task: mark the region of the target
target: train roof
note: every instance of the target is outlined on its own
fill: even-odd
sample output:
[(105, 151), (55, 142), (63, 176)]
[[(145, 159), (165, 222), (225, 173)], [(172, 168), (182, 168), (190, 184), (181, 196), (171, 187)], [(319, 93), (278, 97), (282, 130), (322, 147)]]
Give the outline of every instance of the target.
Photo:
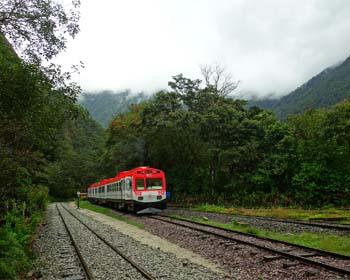
[(148, 167), (150, 166), (140, 166), (130, 170), (118, 172), (115, 177), (103, 179), (100, 181), (92, 184), (87, 188), (92, 188), (96, 187), (110, 183), (117, 181), (121, 178), (125, 177), (126, 176), (131, 176), (135, 174), (156, 174), (158, 173), (163, 175), (164, 173), (162, 170), (154, 168)]

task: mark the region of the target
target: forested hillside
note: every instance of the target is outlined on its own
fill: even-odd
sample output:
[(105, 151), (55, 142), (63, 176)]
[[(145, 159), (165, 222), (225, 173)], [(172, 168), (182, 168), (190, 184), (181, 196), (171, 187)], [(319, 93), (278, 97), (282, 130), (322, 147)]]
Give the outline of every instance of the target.
[(50, 1), (9, 1), (1, 1), (0, 26), (0, 185), (0, 279), (20, 279), (19, 274), (30, 268), (33, 255), (29, 249), (32, 235), (49, 200), (49, 196), (64, 199), (74, 196), (77, 190), (85, 190), (85, 185), (98, 176), (98, 160), (103, 152), (103, 128), (90, 118), (88, 112), (74, 103), (80, 91), (79, 86), (69, 80), (69, 73), (63, 73), (58, 65), (52, 64), (43, 66), (42, 60), (49, 60), (65, 48), (65, 36), (74, 36), (79, 30), (77, 23), (80, 14), (74, 9), (79, 7), (78, 2), (72, 6), (70, 12), (66, 12), (63, 7)]
[(350, 57), (340, 64), (326, 69), (292, 92), (278, 100), (263, 100), (253, 101), (252, 103), (267, 109), (272, 109), (280, 119), (286, 119), (288, 115), (301, 113), (306, 111), (307, 109), (316, 108), (323, 108), (331, 106), (350, 97)]
[(107, 127), (113, 117), (117, 114), (126, 112), (131, 104), (136, 104), (148, 98), (144, 93), (133, 94), (129, 91), (116, 92), (110, 91), (103, 91), (99, 92), (84, 92), (79, 99), (78, 102), (80, 104), (87, 109), (88, 109), (92, 117), (99, 122), (102, 126)]
[(350, 102), (344, 101), (327, 109), (315, 109), (289, 119), (287, 123), (280, 122), (274, 114), (255, 106), (247, 108), (243, 100), (235, 100), (219, 95), (213, 86), (200, 88), (196, 82), (177, 75), (176, 80), (170, 83), (172, 90), (158, 92), (152, 100), (132, 106), (129, 112), (117, 115), (108, 128), (107, 151), (102, 160), (105, 164), (105, 174), (113, 176), (116, 170), (123, 170), (142, 165), (147, 165), (165, 170), (167, 175), (167, 184), (175, 199), (183, 199), (194, 198), (194, 200), (218, 203), (223, 202), (232, 205), (253, 207), (270, 205), (303, 206), (320, 207), (326, 205), (348, 205), (350, 201), (346, 194), (349, 190), (350, 177), (348, 173), (350, 166), (350, 152), (348, 148), (350, 141)]

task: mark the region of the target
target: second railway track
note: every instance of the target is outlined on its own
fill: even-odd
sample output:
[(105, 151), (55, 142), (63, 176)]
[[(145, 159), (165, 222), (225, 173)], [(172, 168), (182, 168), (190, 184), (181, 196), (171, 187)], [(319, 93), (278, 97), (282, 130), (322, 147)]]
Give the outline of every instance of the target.
[(177, 225), (185, 228), (189, 228), (199, 232), (217, 237), (233, 243), (240, 243), (260, 249), (273, 254), (273, 256), (268, 256), (265, 258), (272, 260), (280, 258), (285, 258), (316, 267), (341, 274), (347, 277), (350, 277), (350, 256), (341, 255), (334, 253), (301, 246), (285, 242), (281, 242), (265, 238), (261, 238), (251, 234), (246, 234), (199, 223), (182, 219), (162, 215), (162, 216), (151, 217), (160, 221)]
[(189, 215), (193, 215), (195, 216), (200, 215), (204, 215), (210, 217), (221, 219), (232, 222), (232, 219), (236, 219), (245, 221), (250, 223), (255, 220), (258, 221), (262, 221), (263, 223), (270, 222), (274, 224), (288, 224), (303, 227), (307, 229), (313, 229), (328, 230), (332, 231), (346, 234), (350, 233), (350, 224), (339, 224), (330, 222), (320, 221), (304, 221), (300, 220), (288, 219), (269, 217), (248, 215), (238, 214), (230, 214), (213, 212), (209, 211), (193, 210), (187, 208), (172, 206), (170, 206), (166, 211), (170, 213), (175, 212), (183, 212), (185, 216)]

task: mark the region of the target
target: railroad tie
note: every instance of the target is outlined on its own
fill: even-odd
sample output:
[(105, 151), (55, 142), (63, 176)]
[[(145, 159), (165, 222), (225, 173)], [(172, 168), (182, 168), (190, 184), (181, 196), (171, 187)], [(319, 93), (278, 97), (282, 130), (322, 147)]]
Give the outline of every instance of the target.
[(263, 261), (268, 262), (283, 258), (283, 256), (267, 255), (263, 257)]
[(285, 261), (282, 265), (282, 266), (284, 269), (295, 266), (299, 265), (301, 263), (298, 261), (290, 261), (289, 260)]

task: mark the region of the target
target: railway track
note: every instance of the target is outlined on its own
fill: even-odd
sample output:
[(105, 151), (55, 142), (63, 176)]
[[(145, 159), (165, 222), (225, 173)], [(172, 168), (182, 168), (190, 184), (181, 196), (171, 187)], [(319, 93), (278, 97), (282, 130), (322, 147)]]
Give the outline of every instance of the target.
[[(339, 224), (323, 222), (305, 221), (300, 221), (289, 219), (285, 219), (268, 217), (254, 216), (255, 219), (265, 220), (270, 221), (284, 223), (303, 225), (315, 227), (324, 228), (342, 231), (350, 231), (350, 225), (344, 224)], [(248, 215), (244, 215), (238, 214), (234, 216), (248, 218), (252, 216)]]
[[(56, 208), (63, 223), (70, 240), (72, 244), (79, 259), (81, 266), (83, 269), (85, 273), (85, 275), (80, 275), (79, 270), (76, 274), (77, 268), (75, 268), (75, 272), (73, 273), (70, 271), (69, 273), (65, 272), (63, 274), (67, 276), (74, 276), (78, 279), (79, 279), (79, 275), (81, 279), (82, 279), (86, 278), (90, 280), (94, 280), (94, 279), (93, 275), (88, 266), (84, 258), (81, 253), (76, 241), (75, 240), (70, 229), (67, 224), (60, 210), (59, 209), (57, 204), (56, 203)], [(62, 268), (67, 270), (67, 266)], [(63, 234), (61, 233), (61, 235), (65, 235)], [(63, 251), (66, 252), (68, 251)]]
[(273, 254), (273, 256), (267, 256), (268, 261), (280, 258), (285, 258), (309, 265), (345, 275), (350, 277), (350, 256), (343, 255), (293, 244), (288, 242), (278, 241), (272, 239), (260, 237), (250, 234), (242, 233), (238, 231), (224, 229), (217, 227), (196, 222), (190, 221), (184, 219), (171, 217), (166, 215), (160, 215), (149, 218), (191, 229), (199, 232), (217, 237), (227, 241), (228, 242), (239, 243), (261, 249)]
[[(234, 218), (255, 219), (263, 221), (269, 221), (279, 223), (283, 223), (299, 225), (313, 227), (333, 230), (338, 231), (349, 231), (350, 233), (350, 225), (348, 224), (340, 224), (321, 221), (302, 221), (290, 219), (286, 219), (269, 217), (255, 216), (251, 215), (235, 214), (231, 214), (221, 213), (206, 211), (195, 210), (191, 210), (191, 211), (195, 211), (199, 213), (204, 213), (202, 214), (208, 213), (212, 214), (229, 216), (231, 219)], [(172, 210), (170, 209), (182, 210), (180, 209), (188, 210), (190, 210), (182, 207), (173, 206), (168, 207), (168, 209)]]
[[(67, 216), (62, 212), (64, 212), (74, 219), (80, 225), (84, 227), (93, 237), (98, 239), (102, 243), (109, 249), (113, 251), (135, 269), (142, 275), (141, 279), (147, 279), (153, 280), (157, 279), (138, 264), (136, 263), (120, 250), (115, 246), (108, 241), (95, 231), (89, 226), (80, 219), (62, 204), (61, 203), (59, 207), (57, 203), (56, 205), (57, 209), (63, 221), (63, 222), (75, 248), (88, 279), (93, 279), (100, 278), (104, 279), (101, 277), (95, 277), (93, 269), (90, 269), (93, 265), (96, 269), (96, 265), (93, 263), (89, 263), (88, 257), (83, 254), (81, 248), (81, 243), (85, 241), (81, 239), (79, 244), (74, 236), (67, 220)], [(85, 246), (89, 246), (89, 244), (85, 244)], [(138, 277), (134, 279), (140, 279), (140, 277)], [(114, 262), (114, 267), (116, 264)]]

